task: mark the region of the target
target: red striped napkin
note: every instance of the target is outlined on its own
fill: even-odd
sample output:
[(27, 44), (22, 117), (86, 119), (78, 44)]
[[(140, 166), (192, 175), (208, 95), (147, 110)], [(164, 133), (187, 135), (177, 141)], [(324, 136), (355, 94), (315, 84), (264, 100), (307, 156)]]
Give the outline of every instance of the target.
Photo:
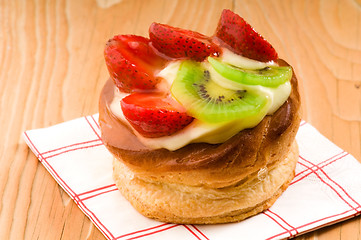
[(31, 130), (24, 132), (24, 139), (39, 160), (59, 184), (108, 239), (181, 239), (213, 239), (278, 239), (287, 238), (307, 232), (328, 225), (351, 218), (361, 213), (361, 164), (349, 154), (338, 147), (324, 137), (308, 123), (302, 121), (297, 137), (300, 150), (299, 160), (296, 170), (296, 176), (290, 186), (269, 210), (238, 223), (205, 226), (201, 225), (184, 225), (161, 223), (144, 217), (134, 210), (118, 191), (112, 179), (112, 157), (101, 142), (97, 114), (62, 123), (48, 128)]

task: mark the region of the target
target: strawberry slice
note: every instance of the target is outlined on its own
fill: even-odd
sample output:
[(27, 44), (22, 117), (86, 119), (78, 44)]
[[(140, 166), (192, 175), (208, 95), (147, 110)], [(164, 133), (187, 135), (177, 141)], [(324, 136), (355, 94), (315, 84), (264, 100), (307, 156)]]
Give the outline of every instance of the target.
[(219, 47), (212, 42), (210, 38), (202, 34), (190, 30), (186, 30), (159, 23), (152, 23), (149, 29), (149, 36), (152, 43), (155, 48), (162, 53), (172, 58), (188, 59), (192, 59), (198, 61), (202, 61), (207, 57), (211, 55), (218, 55), (220, 51)]
[(243, 18), (229, 10), (225, 9), (223, 11), (216, 30), (215, 36), (226, 44), (226, 47), (238, 54), (252, 59), (260, 61), (265, 62), (273, 60), (277, 60), (278, 56), (275, 50), (269, 42), (268, 42), (249, 25)]
[(123, 113), (126, 118), (136, 131), (145, 137), (153, 138), (171, 135), (172, 134), (182, 129), (190, 123), (193, 119), (192, 117), (188, 116), (184, 108), (169, 96), (165, 96), (164, 94), (156, 92), (141, 93), (136, 92), (122, 99), (121, 106)]
[(130, 92), (139, 90), (154, 89), (156, 85), (160, 80), (153, 75), (155, 71), (163, 67), (166, 61), (165, 59), (157, 55), (150, 45), (150, 40), (141, 36), (129, 35), (117, 35), (108, 41), (105, 48), (104, 53), (106, 64), (111, 77), (116, 85), (121, 91)]

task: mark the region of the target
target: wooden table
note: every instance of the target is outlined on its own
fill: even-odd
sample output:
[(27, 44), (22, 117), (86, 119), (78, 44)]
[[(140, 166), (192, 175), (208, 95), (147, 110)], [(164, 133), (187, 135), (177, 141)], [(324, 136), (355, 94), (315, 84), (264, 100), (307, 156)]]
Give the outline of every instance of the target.
[[(238, 0), (186, 0), (95, 0), (81, 1), (61, 0), (57, 1), (31, 0), (27, 1), (13, 0), (1, 0), (0, 5), (0, 115), (0, 130), (1, 134), (0, 147), (0, 239), (105, 239), (46, 171), (26, 145), (21, 136), (23, 130), (44, 127), (97, 112), (98, 95), (108, 75), (103, 58), (103, 48), (106, 41), (115, 34), (129, 33), (147, 36), (148, 26), (154, 21), (194, 30), (212, 36), (222, 9), (229, 8), (241, 15), (277, 49), (279, 56), (285, 59), (294, 67), (299, 79), (303, 105), (303, 118), (312, 124), (325, 136), (361, 161), (361, 0), (274, 0), (270, 1)], [(296, 239), (361, 239), (361, 216), (302, 236)]]

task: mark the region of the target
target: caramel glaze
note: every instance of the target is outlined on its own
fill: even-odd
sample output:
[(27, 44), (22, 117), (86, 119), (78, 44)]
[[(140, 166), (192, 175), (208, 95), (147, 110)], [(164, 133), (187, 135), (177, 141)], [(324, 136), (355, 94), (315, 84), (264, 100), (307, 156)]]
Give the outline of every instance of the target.
[[(287, 101), (271, 116), (266, 116), (255, 128), (243, 130), (225, 142), (220, 144), (192, 143), (174, 151), (170, 151), (166, 149), (150, 149), (142, 144), (128, 127), (118, 120), (109, 109), (109, 105), (113, 97), (113, 84), (111, 80), (106, 83), (101, 94), (99, 108), (99, 118), (103, 142), (110, 152), (118, 159), (124, 162), (138, 177), (151, 181), (178, 183), (194, 186), (202, 186), (218, 188), (239, 184), (258, 172), (261, 168), (270, 167), (286, 157), (295, 138), (301, 120), (300, 105), (300, 99), (297, 80), (294, 73), (291, 80), (292, 90)], [(279, 65), (288, 65), (285, 61), (279, 60)]]

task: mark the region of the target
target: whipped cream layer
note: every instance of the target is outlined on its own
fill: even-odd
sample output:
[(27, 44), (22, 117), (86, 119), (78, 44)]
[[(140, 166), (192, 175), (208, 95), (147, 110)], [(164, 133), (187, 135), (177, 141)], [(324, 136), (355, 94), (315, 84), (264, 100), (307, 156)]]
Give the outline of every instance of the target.
[[(157, 138), (146, 138), (139, 134), (129, 123), (123, 114), (120, 104), (121, 99), (130, 94), (120, 92), (118, 88), (114, 87), (114, 97), (110, 105), (110, 110), (116, 117), (127, 125), (144, 145), (150, 148), (155, 149), (164, 148), (173, 151), (178, 149), (188, 144), (193, 143), (205, 142), (206, 143), (215, 144), (224, 142), (242, 130), (255, 127), (265, 116), (273, 113), (286, 101), (290, 94), (291, 90), (291, 83), (288, 81), (275, 88), (259, 86), (241, 85), (242, 89), (264, 95), (267, 99), (267, 104), (257, 115), (231, 121), (214, 124), (208, 123), (195, 119), (187, 126), (181, 130), (171, 135)], [(273, 62), (264, 63), (242, 57), (226, 50), (222, 55), (220, 59), (228, 64), (243, 68), (252, 69), (258, 69), (277, 64)], [(172, 61), (157, 75), (164, 80), (156, 86), (162, 91), (170, 91), (170, 88), (177, 74), (181, 61)], [(220, 75), (205, 61), (202, 65), (210, 71), (211, 76), (214, 81), (222, 87), (232, 89), (235, 87), (228, 85), (226, 80)]]

